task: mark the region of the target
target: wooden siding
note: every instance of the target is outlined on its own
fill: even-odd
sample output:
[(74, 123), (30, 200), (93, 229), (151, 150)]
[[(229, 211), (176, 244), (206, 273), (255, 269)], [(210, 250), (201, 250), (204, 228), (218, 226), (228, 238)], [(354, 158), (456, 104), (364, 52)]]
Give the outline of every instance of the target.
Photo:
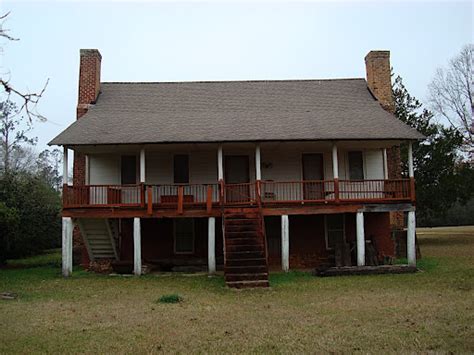
[[(217, 147), (216, 150), (200, 150), (196, 151), (186, 150), (164, 151), (146, 151), (146, 184), (173, 184), (173, 154), (189, 154), (190, 184), (205, 184), (217, 181)], [(323, 153), (324, 163), (324, 176), (327, 181), (333, 179), (333, 174), (331, 152), (314, 148), (283, 145), (279, 147), (266, 147), (262, 144), (262, 180), (285, 181), (302, 181), (302, 153)], [(89, 154), (89, 184), (93, 185), (108, 184), (120, 184), (120, 154)], [(364, 169), (365, 179), (384, 179), (383, 162), (383, 155), (381, 149), (364, 150)], [(249, 173), (251, 182), (255, 181), (255, 150), (247, 148), (234, 148), (228, 149), (224, 148), (224, 155), (249, 155)], [(348, 179), (347, 154), (350, 149), (344, 150), (340, 149), (338, 153), (339, 167), (339, 178), (343, 180)]]

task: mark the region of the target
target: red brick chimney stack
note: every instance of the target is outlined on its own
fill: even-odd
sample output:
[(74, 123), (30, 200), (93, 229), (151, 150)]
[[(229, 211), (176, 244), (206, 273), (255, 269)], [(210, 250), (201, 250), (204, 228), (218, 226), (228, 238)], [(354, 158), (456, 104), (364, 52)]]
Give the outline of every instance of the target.
[(80, 49), (80, 62), (79, 85), (77, 115), (77, 120), (87, 112), (90, 104), (95, 104), (96, 101), (100, 92), (100, 83), (101, 61), (102, 57), (100, 53), (97, 49)]
[(370, 51), (365, 57), (367, 81), (370, 90), (380, 103), (384, 109), (390, 112), (394, 113), (394, 102), (392, 93), (391, 76), (390, 55), (390, 51), (384, 51), (378, 50), (376, 51)]

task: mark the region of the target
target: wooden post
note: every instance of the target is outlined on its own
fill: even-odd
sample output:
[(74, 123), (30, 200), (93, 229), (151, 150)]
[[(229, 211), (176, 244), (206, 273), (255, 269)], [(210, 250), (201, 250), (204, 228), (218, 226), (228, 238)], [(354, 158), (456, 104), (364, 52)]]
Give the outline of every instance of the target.
[(215, 217), (209, 217), (208, 222), (208, 270), (209, 274), (214, 274), (216, 271), (215, 247)]
[(140, 151), (140, 183), (145, 183), (146, 173), (146, 167), (145, 150), (143, 147)]
[(288, 215), (282, 215), (281, 218), (281, 236), (282, 264), (282, 270), (288, 273), (289, 269), (289, 219)]
[(387, 149), (385, 148), (383, 148), (383, 161), (384, 175), (384, 179), (387, 180), (388, 178), (388, 168), (387, 153)]
[(334, 195), (335, 201), (337, 204), (340, 200), (339, 187), (339, 183), (338, 162), (338, 153), (337, 144), (333, 142), (332, 151), (332, 161), (333, 169), (334, 189)]
[(363, 212), (357, 212), (356, 215), (356, 227), (357, 249), (357, 266), (364, 266), (365, 264), (365, 244), (364, 221), (364, 217)]
[(178, 189), (178, 206), (177, 210), (178, 214), (183, 214), (183, 206), (184, 192), (184, 188), (183, 186), (179, 186)]
[(257, 181), (261, 180), (261, 155), (260, 144), (257, 144), (255, 148), (255, 165), (256, 179)]
[(211, 213), (212, 211), (212, 204), (213, 190), (212, 185), (208, 185), (207, 188), (207, 194), (206, 205), (206, 209), (207, 213)]
[(218, 181), (220, 181), (224, 179), (224, 175), (223, 160), (223, 150), (222, 145), (219, 145), (218, 150), (218, 154), (217, 158), (218, 162)]
[(145, 208), (145, 191), (146, 187), (145, 187), (144, 183), (140, 183), (139, 190), (140, 188), (140, 204), (141, 208)]
[(261, 180), (257, 180), (255, 184), (256, 189), (256, 193), (257, 205), (260, 209), (262, 205), (261, 190)]
[(68, 150), (67, 146), (64, 146), (63, 161), (63, 185), (67, 185), (68, 183)]
[(68, 277), (72, 275), (73, 255), (73, 228), (72, 219), (69, 217), (63, 217), (62, 220), (62, 273), (64, 277)]
[(140, 276), (142, 271), (141, 248), (141, 231), (140, 218), (135, 217), (134, 220), (133, 238), (134, 244), (134, 274), (138, 276)]
[(415, 213), (414, 211), (410, 211), (408, 212), (407, 239), (407, 254), (408, 264), (411, 266), (416, 266), (416, 255), (415, 234), (416, 226)]

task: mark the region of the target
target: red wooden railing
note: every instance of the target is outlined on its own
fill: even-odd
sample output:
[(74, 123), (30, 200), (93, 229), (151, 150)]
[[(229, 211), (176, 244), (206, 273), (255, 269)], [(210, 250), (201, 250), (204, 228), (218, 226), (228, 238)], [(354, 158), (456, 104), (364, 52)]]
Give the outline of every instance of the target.
[(63, 189), (63, 206), (68, 208), (73, 207), (88, 207), (121, 206), (125, 207), (140, 206), (142, 199), (142, 193), (143, 185), (77, 185), (69, 186), (65, 185)]
[(209, 213), (214, 206), (240, 206), (253, 205), (262, 207), (274, 205), (312, 203), (345, 203), (353, 201), (359, 203), (370, 202), (415, 202), (414, 185), (414, 179), (394, 179), (390, 180), (327, 180), (278, 182), (272, 181), (258, 181), (253, 183), (231, 184), (225, 184), (222, 180), (218, 183), (177, 185), (168, 184), (152, 185), (139, 184), (135, 185), (84, 185), (64, 186), (63, 193), (63, 208), (96, 207), (135, 207), (146, 208), (148, 213), (152, 214), (154, 208), (174, 208), (181, 214), (185, 208), (193, 208), (206, 209)]

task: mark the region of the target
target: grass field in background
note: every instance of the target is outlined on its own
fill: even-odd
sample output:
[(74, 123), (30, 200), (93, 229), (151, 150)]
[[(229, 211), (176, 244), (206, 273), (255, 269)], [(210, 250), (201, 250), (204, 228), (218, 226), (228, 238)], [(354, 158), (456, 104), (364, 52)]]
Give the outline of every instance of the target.
[[(418, 229), (418, 238), (423, 259), (419, 261), (420, 272), (415, 274), (359, 276), (318, 278), (302, 272), (277, 273), (270, 276), (271, 289), (235, 291), (225, 288), (223, 278), (178, 274), (164, 276), (150, 275), (139, 278), (133, 277), (96, 275), (75, 269), (73, 278), (65, 279), (60, 276), (57, 250), (40, 259), (16, 261), (19, 268), (0, 270), (0, 292), (10, 291), (18, 294), (17, 300), (0, 300), (0, 353), (61, 352), (109, 353), (154, 352), (233, 352), (371, 352), (474, 352), (474, 227), (446, 228)], [(163, 303), (158, 300), (164, 295), (178, 295), (184, 299), (178, 303)]]

